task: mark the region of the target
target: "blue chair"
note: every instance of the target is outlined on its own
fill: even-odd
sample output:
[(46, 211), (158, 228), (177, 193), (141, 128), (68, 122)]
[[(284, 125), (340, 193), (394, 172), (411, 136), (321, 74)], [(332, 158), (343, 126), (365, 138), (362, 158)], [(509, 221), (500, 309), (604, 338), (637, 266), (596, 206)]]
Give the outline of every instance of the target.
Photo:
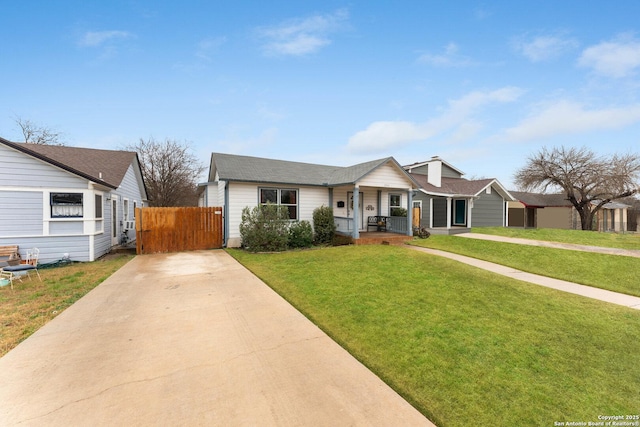
[(37, 268), (39, 255), (39, 248), (34, 248), (27, 251), (27, 255), (25, 261), (27, 263), (13, 266), (2, 267), (2, 271), (10, 273), (11, 288), (13, 288), (13, 279), (18, 278), (16, 279), (22, 280), (22, 276), (25, 274), (29, 276), (32, 271), (35, 271), (40, 281), (42, 281)]

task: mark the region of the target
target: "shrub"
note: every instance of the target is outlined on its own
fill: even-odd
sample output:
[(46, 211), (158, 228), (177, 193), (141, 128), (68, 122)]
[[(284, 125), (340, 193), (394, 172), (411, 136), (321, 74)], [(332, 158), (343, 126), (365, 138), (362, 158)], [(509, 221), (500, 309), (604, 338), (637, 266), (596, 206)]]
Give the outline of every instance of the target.
[(353, 244), (353, 238), (350, 236), (339, 234), (335, 234), (332, 239), (331, 244), (334, 246), (340, 246), (349, 245)]
[(398, 217), (407, 217), (407, 210), (404, 208), (394, 207), (396, 208), (391, 208), (391, 215), (389, 216)]
[(331, 244), (335, 233), (336, 227), (333, 215), (333, 208), (324, 205), (313, 210), (313, 228), (315, 232), (315, 244)]
[(313, 246), (313, 232), (311, 224), (309, 221), (303, 220), (303, 221), (292, 223), (289, 228), (289, 247), (294, 248), (305, 248)]
[(242, 221), (239, 228), (242, 240), (242, 246), (246, 249), (252, 252), (257, 252), (264, 251), (269, 252), (286, 250), (288, 246), (289, 235), (288, 231), (289, 227), (289, 215), (286, 207), (271, 204), (257, 206), (252, 209), (245, 207), (242, 212)]

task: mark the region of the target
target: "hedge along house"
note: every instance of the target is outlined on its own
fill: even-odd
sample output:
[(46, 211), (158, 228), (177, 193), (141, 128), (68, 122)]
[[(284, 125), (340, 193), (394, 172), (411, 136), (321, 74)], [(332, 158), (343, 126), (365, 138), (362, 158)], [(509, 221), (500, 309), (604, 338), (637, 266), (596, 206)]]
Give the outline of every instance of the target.
[[(218, 153), (212, 153), (208, 182), (200, 185), (206, 188), (201, 192), (199, 205), (204, 206), (223, 206), (225, 247), (238, 247), (242, 244), (239, 229), (243, 208), (252, 208), (260, 204), (273, 203), (288, 207), (290, 220), (306, 220), (313, 223), (313, 211), (322, 205), (332, 207), (338, 232), (359, 240), (367, 230), (370, 216), (384, 216), (390, 220), (389, 231), (412, 236), (411, 215), (412, 197), (419, 186), (394, 158), (390, 157), (347, 167), (330, 166)], [(402, 207), (410, 211), (407, 217), (391, 218), (390, 214), (394, 207)]]
[(107, 253), (114, 247), (126, 240), (135, 240), (134, 208), (143, 206), (147, 197), (139, 162), (136, 152), (103, 150), (61, 146), (16, 143), (0, 138), (0, 241), (0, 245), (18, 245), (23, 257), (28, 249), (37, 246), (40, 250), (40, 262), (46, 263), (59, 260), (67, 255), (72, 261), (92, 261)]
[(420, 190), (413, 201), (414, 216), (421, 227), (427, 228), (432, 234), (456, 234), (470, 231), (471, 227), (506, 226), (508, 222), (508, 211), (507, 202), (515, 200), (497, 179), (468, 180), (463, 177), (464, 173), (450, 164), (436, 156), (427, 161), (415, 163), (404, 167), (420, 185)]

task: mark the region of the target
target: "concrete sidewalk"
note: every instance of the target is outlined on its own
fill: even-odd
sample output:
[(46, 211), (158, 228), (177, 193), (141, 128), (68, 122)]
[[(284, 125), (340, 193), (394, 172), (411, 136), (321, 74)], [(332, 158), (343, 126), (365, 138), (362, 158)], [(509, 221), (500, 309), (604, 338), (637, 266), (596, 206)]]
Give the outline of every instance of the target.
[(563, 291), (631, 308), (640, 310), (640, 298), (633, 296), (578, 284), (529, 273), (509, 267), (498, 264), (440, 250), (425, 248), (409, 245), (410, 248), (419, 251), (433, 255), (441, 256), (479, 268), (518, 280)]
[(533, 246), (537, 246), (579, 251), (590, 252), (613, 255), (636, 257), (640, 258), (640, 250), (633, 250), (592, 246), (572, 244), (565, 243), (518, 238), (500, 236), (477, 233), (463, 233), (455, 235), (457, 237), (461, 237), (517, 244)]
[(125, 425), (258, 426), (434, 426), (427, 419), (283, 299), (223, 251), (203, 251), (188, 253), (138, 256), (80, 300), (0, 359), (0, 426), (121, 426)]

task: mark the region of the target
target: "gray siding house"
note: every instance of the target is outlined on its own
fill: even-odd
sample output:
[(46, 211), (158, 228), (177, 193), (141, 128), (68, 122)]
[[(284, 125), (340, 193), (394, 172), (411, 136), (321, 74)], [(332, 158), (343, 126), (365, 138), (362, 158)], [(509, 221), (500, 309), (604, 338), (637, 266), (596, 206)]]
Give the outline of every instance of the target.
[(111, 248), (125, 241), (135, 240), (134, 208), (143, 206), (147, 197), (137, 153), (131, 152), (90, 149), (73, 147), (16, 143), (0, 138), (0, 245), (18, 245), (23, 258), (27, 249), (34, 247), (40, 248), (40, 262), (46, 263), (59, 260), (66, 256), (75, 261), (92, 261), (109, 252)]
[[(312, 223), (313, 210), (323, 205), (332, 207), (338, 232), (357, 239), (368, 230), (368, 217), (373, 216), (390, 217), (388, 231), (412, 236), (411, 215), (412, 198), (419, 184), (391, 157), (347, 167), (330, 166), (218, 153), (212, 153), (208, 181), (203, 184), (199, 204), (203, 206), (223, 206), (225, 246), (236, 247), (241, 245), (240, 227), (242, 211), (245, 207), (251, 208), (268, 202), (288, 206), (291, 220), (306, 220)], [(403, 207), (409, 211), (409, 217), (390, 218), (394, 207)]]
[(497, 179), (466, 180), (463, 172), (436, 156), (427, 161), (415, 163), (403, 167), (420, 186), (420, 190), (414, 198), (413, 205), (414, 216), (418, 219), (420, 227), (424, 227), (434, 234), (452, 234), (470, 231), (470, 227), (504, 226), (508, 225), (508, 202), (515, 200)]

